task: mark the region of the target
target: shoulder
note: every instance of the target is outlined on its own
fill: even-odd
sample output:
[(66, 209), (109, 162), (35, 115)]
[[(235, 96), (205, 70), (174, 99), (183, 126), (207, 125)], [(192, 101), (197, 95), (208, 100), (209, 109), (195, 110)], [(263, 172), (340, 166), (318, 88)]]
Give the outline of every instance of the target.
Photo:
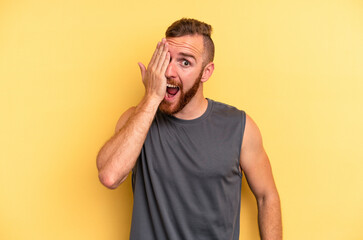
[(245, 118), (245, 112), (242, 110), (241, 110), (234, 106), (224, 103), (216, 101), (209, 99), (209, 100), (212, 104), (213, 112), (222, 114), (227, 117), (236, 116), (236, 117), (240, 117), (242, 113), (242, 117)]
[(134, 112), (136, 108), (134, 105), (133, 107), (131, 107), (124, 112), (120, 117), (116, 125), (115, 129), (115, 133), (119, 132), (119, 130), (123, 127)]
[(264, 148), (263, 147), (262, 136), (260, 131), (257, 125), (253, 119), (247, 114), (246, 114), (244, 135), (242, 146), (242, 151), (259, 151)]

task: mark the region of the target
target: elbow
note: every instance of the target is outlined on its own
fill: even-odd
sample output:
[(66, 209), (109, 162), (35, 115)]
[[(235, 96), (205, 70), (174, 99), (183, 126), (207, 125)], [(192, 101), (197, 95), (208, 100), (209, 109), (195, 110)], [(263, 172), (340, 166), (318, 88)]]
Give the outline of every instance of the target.
[(120, 184), (121, 182), (116, 179), (112, 174), (105, 173), (104, 171), (100, 170), (98, 176), (101, 183), (106, 187), (112, 190), (117, 188)]
[(257, 202), (259, 206), (267, 206), (276, 205), (280, 206), (280, 199), (278, 193), (271, 193), (257, 198)]
[(105, 171), (106, 163), (105, 159), (102, 158), (101, 150), (98, 155), (97, 158), (96, 165), (97, 163), (98, 175), (99, 181), (106, 187), (110, 189), (116, 189), (118, 185), (116, 183), (115, 176), (114, 178), (113, 174), (108, 171)]
[(123, 169), (116, 170), (105, 161), (99, 154), (97, 157), (97, 161), (98, 177), (100, 182), (106, 187), (110, 189), (116, 189), (121, 183), (125, 181), (128, 175), (128, 173), (124, 173)]

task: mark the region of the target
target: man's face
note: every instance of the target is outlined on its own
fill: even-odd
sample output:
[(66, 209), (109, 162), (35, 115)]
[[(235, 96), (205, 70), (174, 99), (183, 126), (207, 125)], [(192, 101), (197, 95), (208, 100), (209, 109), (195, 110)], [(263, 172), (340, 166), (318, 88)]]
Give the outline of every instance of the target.
[(203, 39), (202, 35), (186, 35), (186, 36), (171, 38), (167, 38), (169, 49), (171, 59), (165, 74), (168, 84), (166, 94), (159, 107), (162, 112), (172, 115), (177, 113), (183, 109), (197, 93), (201, 83), (200, 81), (203, 75), (203, 54), (204, 50)]

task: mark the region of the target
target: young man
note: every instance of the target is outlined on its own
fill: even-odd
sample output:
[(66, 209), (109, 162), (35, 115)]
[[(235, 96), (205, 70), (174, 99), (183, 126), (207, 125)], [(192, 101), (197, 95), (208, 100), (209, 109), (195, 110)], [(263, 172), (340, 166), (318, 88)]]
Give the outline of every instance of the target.
[(205, 98), (203, 94), (203, 85), (213, 73), (214, 44), (211, 38), (211, 25), (192, 19), (182, 19), (172, 24), (166, 32), (166, 37), (159, 42), (147, 68), (139, 62), (145, 93), (144, 97), (136, 107), (132, 107), (121, 116), (117, 124), (115, 135), (103, 146), (98, 155), (97, 160), (100, 181), (107, 187), (113, 189), (120, 185), (132, 170), (132, 181), (134, 193), (134, 203), (130, 239), (134, 240), (193, 239), (219, 240), (224, 239), (239, 239), (239, 219), (242, 171), (244, 172), (252, 191), (256, 197), (258, 205), (258, 216), (261, 239), (282, 239), (281, 213), (279, 196), (273, 178), (269, 161), (263, 147), (261, 135), (258, 128), (251, 118), (242, 111), (230, 106)]

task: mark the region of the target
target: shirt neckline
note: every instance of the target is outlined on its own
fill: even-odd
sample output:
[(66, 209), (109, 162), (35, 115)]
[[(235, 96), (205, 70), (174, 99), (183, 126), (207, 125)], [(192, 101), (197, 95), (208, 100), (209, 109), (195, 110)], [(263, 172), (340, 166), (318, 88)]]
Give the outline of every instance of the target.
[(165, 114), (170, 120), (176, 123), (185, 124), (194, 124), (202, 121), (208, 117), (212, 109), (214, 104), (213, 105), (214, 101), (208, 98), (206, 98), (208, 102), (208, 104), (207, 108), (203, 114), (199, 117), (194, 119), (189, 120), (181, 119), (171, 115), (167, 115)]

